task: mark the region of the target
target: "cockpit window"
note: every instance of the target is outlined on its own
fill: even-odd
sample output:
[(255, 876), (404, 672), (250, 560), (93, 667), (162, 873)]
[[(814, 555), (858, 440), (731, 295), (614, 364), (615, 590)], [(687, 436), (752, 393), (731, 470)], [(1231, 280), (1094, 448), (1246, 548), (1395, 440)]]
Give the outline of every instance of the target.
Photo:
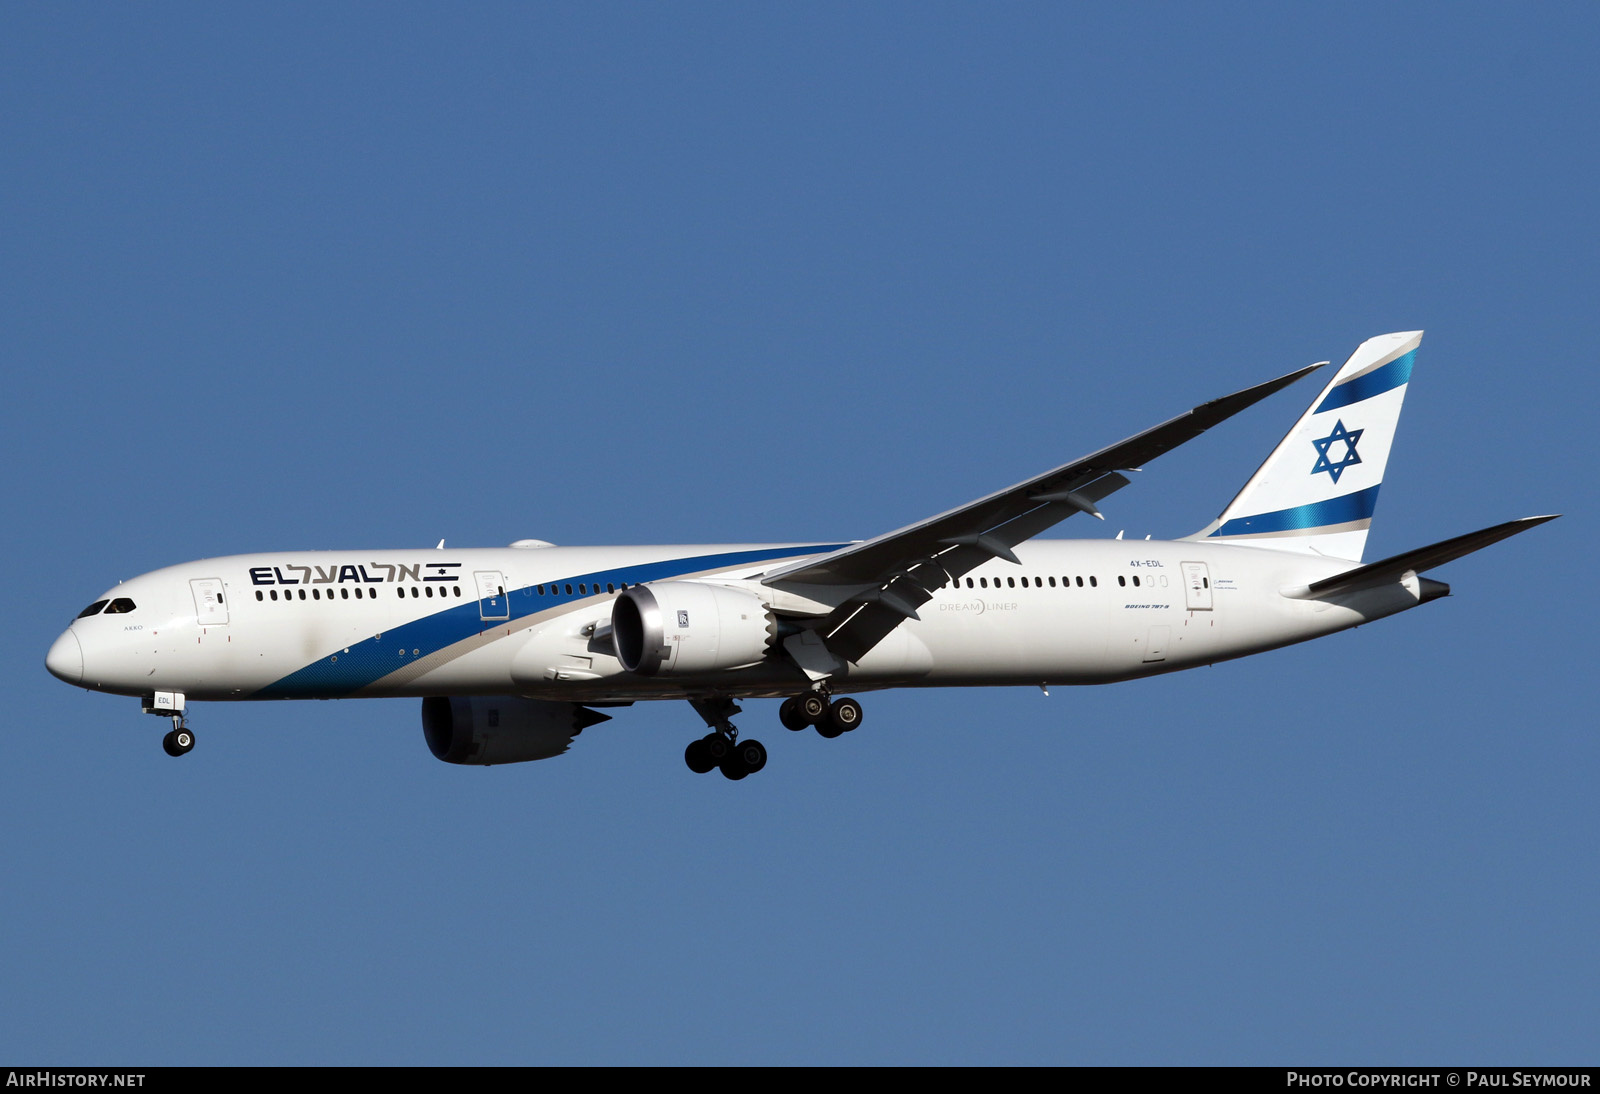
[(84, 609), (78, 614), (77, 618), (84, 618), (92, 616), (100, 612), (109, 602), (108, 600), (100, 600), (93, 603)]
[(115, 598), (105, 609), (105, 614), (125, 614), (135, 610), (135, 604), (131, 599), (125, 598)]

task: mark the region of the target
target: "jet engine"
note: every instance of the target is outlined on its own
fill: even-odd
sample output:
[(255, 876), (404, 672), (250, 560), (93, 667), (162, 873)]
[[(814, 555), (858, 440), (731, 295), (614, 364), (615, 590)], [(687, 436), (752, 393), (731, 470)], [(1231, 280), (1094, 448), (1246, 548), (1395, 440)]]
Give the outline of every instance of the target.
[(740, 668), (760, 663), (777, 640), (777, 623), (772, 613), (758, 597), (738, 589), (689, 581), (676, 581), (634, 586), (619, 595), (613, 606), (612, 633), (619, 660), (626, 671), (646, 675), (680, 675)]
[(427, 746), (438, 760), (462, 765), (489, 765), (531, 761), (564, 754), (573, 738), (586, 727), (608, 720), (610, 716), (573, 703), (529, 699), (515, 696), (477, 697), (435, 697), (425, 698), (422, 703), (422, 720)]

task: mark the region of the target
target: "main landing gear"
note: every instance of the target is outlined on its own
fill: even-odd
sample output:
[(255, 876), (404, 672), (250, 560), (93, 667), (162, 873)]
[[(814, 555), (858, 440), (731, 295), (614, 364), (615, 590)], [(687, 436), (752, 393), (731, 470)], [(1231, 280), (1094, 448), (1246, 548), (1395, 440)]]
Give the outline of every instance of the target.
[[(685, 750), (685, 764), (698, 775), (717, 769), (729, 780), (738, 780), (763, 769), (767, 761), (767, 750), (758, 740), (740, 741), (730, 718), (742, 709), (725, 696), (689, 700), (711, 730), (707, 735), (690, 743)], [(828, 692), (818, 690), (787, 698), (780, 707), (779, 719), (786, 728), (797, 731), (813, 726), (823, 738), (835, 738), (857, 727), (863, 717), (862, 707), (856, 700), (846, 697), (830, 701)]]
[(786, 699), (780, 707), (779, 715), (781, 723), (793, 732), (814, 726), (822, 737), (832, 739), (854, 729), (860, 724), (863, 714), (861, 705), (853, 699), (846, 697), (829, 702), (827, 695), (821, 692), (810, 692)]
[(690, 770), (703, 775), (716, 767), (726, 778), (737, 781), (761, 770), (766, 765), (767, 753), (763, 745), (757, 740), (739, 741), (737, 730), (730, 719), (742, 709), (725, 696), (703, 699), (690, 699), (691, 704), (712, 730), (706, 736), (690, 743), (685, 750), (685, 761)]

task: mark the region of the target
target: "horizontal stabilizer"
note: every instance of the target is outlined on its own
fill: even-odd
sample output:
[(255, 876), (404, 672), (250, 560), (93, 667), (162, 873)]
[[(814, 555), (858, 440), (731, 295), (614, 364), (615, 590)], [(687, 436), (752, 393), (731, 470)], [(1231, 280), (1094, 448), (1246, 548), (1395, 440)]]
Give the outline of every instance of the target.
[(1296, 590), (1288, 594), (1298, 599), (1320, 599), (1366, 587), (1398, 581), (1408, 573), (1420, 573), (1454, 560), (1553, 519), (1561, 514), (1554, 514), (1517, 519), (1402, 553), (1313, 583), (1301, 590)]

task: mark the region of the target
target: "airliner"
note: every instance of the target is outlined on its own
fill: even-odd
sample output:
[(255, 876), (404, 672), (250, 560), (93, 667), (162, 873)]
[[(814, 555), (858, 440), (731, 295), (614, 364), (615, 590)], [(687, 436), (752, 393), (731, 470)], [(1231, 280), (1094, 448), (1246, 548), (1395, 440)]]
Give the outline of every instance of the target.
[(1450, 587), (1422, 573), (1555, 517), (1524, 517), (1367, 563), (1362, 556), (1422, 331), (1388, 334), (1363, 342), (1211, 525), (1175, 541), (1036, 538), (1070, 516), (1105, 519), (1098, 506), (1148, 462), (1330, 362), (1322, 362), (1196, 407), (1128, 439), (948, 511), (862, 542), (574, 547), (524, 539), (499, 549), (268, 552), (209, 559), (154, 571), (109, 588), (80, 613), (48, 650), (46, 668), (60, 680), (86, 689), (142, 698), (142, 711), (172, 720), (162, 745), (174, 757), (193, 748), (189, 701), (419, 697), (425, 744), (440, 761), (490, 766), (555, 757), (614, 709), (647, 700), (687, 700), (709, 729), (685, 748), (689, 769), (739, 780), (765, 767), (767, 748), (732, 724), (743, 700), (778, 698), (781, 725), (833, 738), (860, 727), (864, 710), (854, 695), (895, 687), (1064, 686), (1122, 681), (1235, 659), (1331, 634), (1445, 597)]

